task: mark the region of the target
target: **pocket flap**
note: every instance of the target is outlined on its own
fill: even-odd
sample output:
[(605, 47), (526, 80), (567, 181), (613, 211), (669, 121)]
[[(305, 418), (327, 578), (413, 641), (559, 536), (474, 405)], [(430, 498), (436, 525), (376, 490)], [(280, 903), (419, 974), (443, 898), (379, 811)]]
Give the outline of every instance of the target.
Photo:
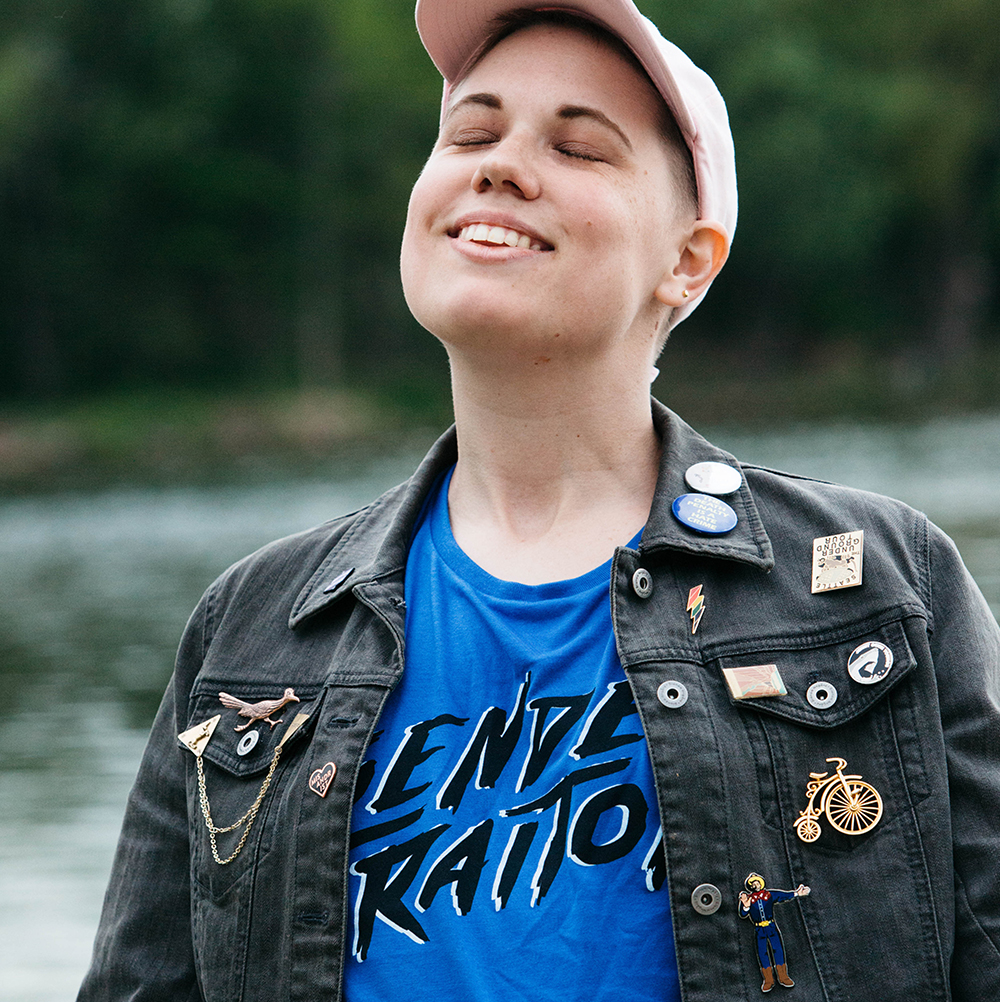
[(845, 638), (842, 630), (835, 641), (800, 646), (791, 639), (786, 647), (748, 649), (742, 653), (715, 659), (713, 664), (723, 685), (727, 685), (722, 669), (775, 666), (787, 691), (782, 695), (736, 698), (730, 693), (730, 701), (742, 709), (764, 713), (816, 729), (828, 729), (837, 727), (861, 715), (882, 699), (912, 670), (916, 662), (902, 621), (894, 620), (881, 626)]
[[(301, 741), (314, 725), (322, 690), (319, 685), (293, 687), (295, 699), (289, 701), (269, 715), (274, 724), (256, 714), (267, 709), (259, 706), (252, 716), (241, 715), (238, 703), (252, 706), (269, 700), (280, 701), (285, 697), (287, 687), (278, 683), (255, 683), (250, 686), (244, 681), (202, 679), (197, 683), (190, 700), (189, 727), (221, 713), (221, 718), (203, 752), (204, 758), (228, 773), (238, 777), (249, 776), (269, 768), (274, 751), (299, 715), (307, 715), (308, 719), (300, 725), (284, 745), (285, 751)], [(221, 699), (222, 692), (232, 698)]]

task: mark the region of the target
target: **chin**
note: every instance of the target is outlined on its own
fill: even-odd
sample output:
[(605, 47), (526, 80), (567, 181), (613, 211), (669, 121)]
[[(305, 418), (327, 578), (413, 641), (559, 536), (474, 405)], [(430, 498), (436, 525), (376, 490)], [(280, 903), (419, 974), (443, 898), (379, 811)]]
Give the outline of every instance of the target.
[(543, 319), (531, 305), (512, 302), (510, 296), (495, 297), (482, 294), (482, 290), (463, 293), (453, 287), (449, 294), (419, 297), (407, 293), (407, 303), (414, 316), (421, 325), (446, 345), (458, 347), (519, 346), (538, 345), (540, 338), (551, 340), (551, 318)]

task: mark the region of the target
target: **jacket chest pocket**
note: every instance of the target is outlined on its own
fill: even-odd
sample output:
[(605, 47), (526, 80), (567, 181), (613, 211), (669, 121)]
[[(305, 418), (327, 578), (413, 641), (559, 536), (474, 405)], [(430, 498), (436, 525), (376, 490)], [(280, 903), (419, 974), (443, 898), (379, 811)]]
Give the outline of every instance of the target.
[[(801, 848), (812, 847), (824, 853), (852, 852), (892, 826), (894, 820), (928, 794), (928, 780), (920, 741), (911, 674), (918, 665), (902, 620), (892, 620), (873, 629), (845, 630), (810, 645), (754, 649), (717, 659), (716, 666), (727, 680), (731, 702), (738, 708), (753, 756), (764, 824), (797, 836)], [(771, 695), (754, 695), (753, 685), (770, 686)], [(922, 628), (923, 620), (910, 621)]]
[[(226, 895), (267, 854), (278, 830), (285, 783), (291, 764), (303, 754), (314, 726), (322, 689), (318, 686), (296, 686), (291, 700), (285, 687), (271, 684), (254, 684), (250, 692), (245, 681), (202, 680), (192, 695), (189, 719), (191, 727), (219, 715), (219, 719), (200, 757), (195, 756), (189, 771), (189, 811), (192, 845), (192, 877), (203, 893), (217, 900)], [(268, 714), (265, 704), (274, 702), (276, 708)]]

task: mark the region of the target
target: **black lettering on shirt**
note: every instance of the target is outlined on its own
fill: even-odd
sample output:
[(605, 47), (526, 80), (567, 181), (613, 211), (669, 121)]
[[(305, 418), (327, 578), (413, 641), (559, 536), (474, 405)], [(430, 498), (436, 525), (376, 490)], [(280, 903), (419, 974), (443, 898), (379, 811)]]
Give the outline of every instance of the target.
[(494, 823), (492, 819), (486, 819), (470, 829), (458, 840), (444, 851), (431, 866), (416, 897), (415, 906), (422, 913), (430, 907), (438, 890), (450, 884), (452, 888), (452, 900), (456, 913), (461, 916), (467, 914), (471, 909), (482, 872), (488, 861), (487, 852)]
[(584, 726), (579, 742), (570, 753), (572, 757), (578, 760), (597, 754), (608, 752), (623, 745), (642, 740), (642, 734), (614, 734), (615, 730), (626, 717), (637, 713), (631, 689), (627, 680), (608, 684), (608, 692), (591, 713)]
[(498, 868), (492, 891), (492, 898), (497, 911), (505, 908), (527, 856), (540, 823), (532, 821), (515, 825), (512, 830)]
[(501, 812), (503, 816), (516, 816), (531, 812), (540, 813), (551, 807), (555, 807), (550, 834), (531, 884), (533, 894), (531, 905), (535, 906), (551, 887), (565, 855), (570, 816), (572, 790), (578, 784), (620, 771), (629, 765), (627, 758), (582, 768), (560, 780), (550, 791), (533, 801)]
[(646, 885), (649, 891), (654, 892), (661, 888), (666, 878), (666, 864), (662, 825), (658, 829), (650, 849), (643, 862), (643, 868), (646, 873)]
[(402, 897), (410, 887), (434, 841), (451, 826), (446, 824), (437, 826), (399, 845), (391, 845), (370, 856), (356, 861), (349, 870), (362, 879), (355, 901), (355, 934), (352, 952), (359, 962), (366, 958), (371, 942), (376, 918), (380, 919), (392, 928), (406, 935), (417, 943), (424, 943), (429, 938), (416, 918), (402, 902)]
[[(571, 858), (580, 865), (591, 866), (612, 862), (625, 856), (635, 848), (644, 832), (648, 808), (644, 795), (637, 785), (629, 783), (616, 785), (601, 790), (587, 798), (575, 814), (569, 832), (569, 853)], [(619, 831), (614, 837), (604, 843), (594, 843), (594, 836), (601, 817), (605, 812), (615, 808), (621, 813), (621, 821)]]
[(423, 747), (431, 730), (444, 724), (461, 726), (467, 722), (467, 718), (461, 718), (448, 714), (443, 714), (429, 720), (414, 724), (405, 729), (403, 738), (385, 771), (373, 798), (366, 806), (366, 810), (375, 813), (396, 807), (417, 796), (431, 785), (431, 781), (409, 788), (405, 787), (415, 769), (433, 754), (446, 746), (440, 745), (427, 749)]
[(469, 782), (478, 769), (476, 789), (492, 788), (515, 751), (522, 728), (530, 676), (529, 672), (519, 689), (516, 706), (509, 720), (505, 711), (497, 707), (491, 707), (484, 712), (470, 741), (437, 797), (437, 808), (454, 810), (458, 809)]
[(394, 834), (418, 822), (424, 813), (423, 807), (394, 819), (391, 818), (384, 822), (352, 830), (350, 840), (350, 844), (352, 849), (369, 842), (378, 840)]
[[(534, 699), (527, 705), (534, 715), (531, 732), (529, 749), (515, 791), (520, 793), (538, 779), (559, 743), (583, 715), (593, 694), (592, 692), (576, 696), (558, 697), (542, 697)], [(556, 707), (562, 708), (547, 724), (548, 711)]]

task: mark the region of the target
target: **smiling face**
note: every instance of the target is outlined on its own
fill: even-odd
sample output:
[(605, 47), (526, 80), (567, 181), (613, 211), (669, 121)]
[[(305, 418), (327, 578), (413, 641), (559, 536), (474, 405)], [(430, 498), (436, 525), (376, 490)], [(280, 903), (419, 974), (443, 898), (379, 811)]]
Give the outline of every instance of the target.
[(620, 354), (623, 342), (644, 359), (655, 355), (658, 329), (672, 305), (679, 305), (683, 282), (673, 276), (695, 218), (661, 137), (662, 100), (646, 77), (612, 47), (569, 27), (545, 25), (521, 29), (498, 43), (453, 91), (438, 140), (411, 196), (401, 255), (404, 292), (415, 318), (450, 347), (537, 356), (540, 347), (551, 356), (566, 351)]

